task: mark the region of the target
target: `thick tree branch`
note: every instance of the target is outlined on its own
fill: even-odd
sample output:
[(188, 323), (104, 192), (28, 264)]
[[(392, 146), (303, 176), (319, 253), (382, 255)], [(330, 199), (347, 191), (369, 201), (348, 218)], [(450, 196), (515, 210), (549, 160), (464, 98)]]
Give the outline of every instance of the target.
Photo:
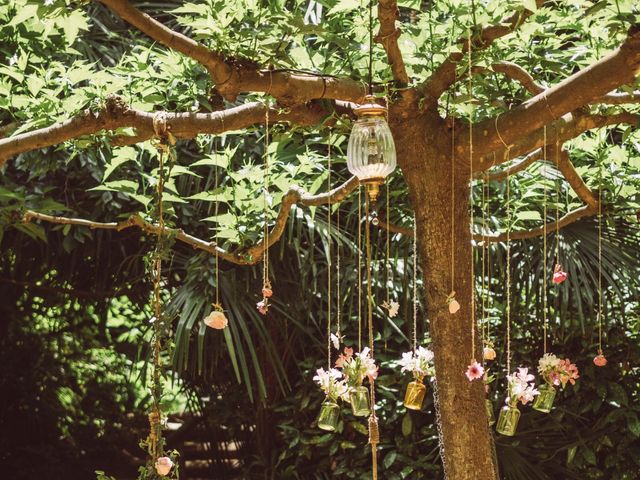
[[(137, 133), (132, 140), (143, 141), (153, 136), (153, 119), (159, 112), (151, 113), (129, 108), (117, 97), (110, 97), (102, 110), (96, 113), (87, 110), (76, 117), (47, 127), (0, 140), (0, 166), (9, 158), (19, 153), (59, 144), (66, 141), (105, 130), (114, 130), (119, 128), (134, 127)], [(264, 121), (266, 106), (258, 101), (221, 111), (209, 113), (178, 113), (166, 112), (166, 120), (172, 134), (179, 138), (191, 138), (199, 134), (217, 134), (227, 131), (242, 129)], [(330, 114), (319, 102), (285, 110), (271, 109), (270, 118), (272, 122), (287, 121), (300, 125), (311, 125), (319, 123)], [(116, 145), (129, 144), (127, 137), (117, 136)]]
[(588, 187), (580, 175), (576, 170), (567, 151), (558, 148), (556, 159), (556, 165), (559, 170), (580, 199), (589, 207), (596, 212), (598, 208), (598, 200), (592, 191)]
[[(462, 36), (457, 42), (460, 51), (451, 53), (447, 59), (438, 67), (427, 81), (419, 87), (418, 91), (435, 102), (452, 84), (456, 83), (456, 70), (457, 66), (464, 58), (469, 46), (467, 36)], [(495, 25), (486, 26), (477, 31), (473, 32), (472, 39), (472, 49), (477, 50), (486, 49), (496, 40), (511, 33), (519, 27), (532, 13), (530, 10), (524, 9), (514, 13), (514, 14)], [(542, 6), (545, 0), (535, 0), (538, 7)]]
[(620, 93), (616, 92), (610, 93), (598, 99), (595, 103), (599, 103), (616, 105), (627, 104), (635, 104), (640, 103), (640, 91), (635, 91), (631, 93)]
[(190, 235), (179, 229), (163, 228), (147, 221), (137, 214), (132, 215), (128, 219), (118, 222), (97, 222), (85, 219), (49, 215), (29, 210), (24, 214), (23, 221), (29, 222), (35, 219), (46, 222), (55, 224), (84, 226), (93, 229), (104, 229), (120, 231), (132, 227), (136, 227), (149, 234), (173, 236), (176, 240), (191, 246), (195, 249), (218, 255), (222, 259), (234, 264), (245, 265), (253, 265), (260, 262), (266, 250), (279, 241), (284, 231), (289, 214), (294, 205), (315, 206), (341, 202), (359, 185), (357, 177), (352, 177), (346, 182), (332, 190), (323, 194), (310, 195), (298, 186), (292, 186), (283, 197), (278, 215), (270, 232), (268, 245), (263, 240), (254, 245), (236, 252), (229, 252), (217, 246), (215, 242), (204, 240)]
[(396, 27), (396, 23), (399, 13), (396, 0), (379, 0), (378, 7), (378, 17), (380, 24), (380, 28), (375, 40), (382, 45), (386, 53), (393, 77), (399, 86), (404, 87), (410, 82), (398, 43), (398, 39), (401, 33), (400, 29)]
[[(569, 77), (561, 82), (502, 115), (482, 122), (473, 129), (474, 152), (481, 156), (501, 148), (503, 144), (514, 145), (524, 137), (541, 129), (544, 125), (555, 121), (564, 115), (586, 105), (622, 85), (633, 83), (640, 68), (640, 24), (629, 30), (629, 35), (623, 45), (601, 60)], [(468, 132), (463, 132), (460, 137), (458, 149), (462, 159), (469, 143)]]
[(227, 58), (222, 53), (214, 51), (186, 36), (167, 27), (133, 6), (128, 0), (99, 0), (116, 14), (148, 36), (169, 48), (176, 50), (197, 61), (205, 67), (216, 85), (216, 89), (227, 101), (234, 101), (241, 92), (263, 92), (276, 98), (284, 105), (301, 104), (313, 99), (337, 99), (359, 103), (367, 93), (366, 86), (362, 83), (349, 78), (337, 78), (319, 75), (295, 73), (287, 71), (262, 71), (255, 65), (250, 62)]
[[(626, 124), (634, 126), (638, 124), (639, 115), (627, 112), (609, 115), (589, 114), (575, 112), (566, 115), (546, 126), (548, 141), (557, 142), (561, 144), (589, 130), (615, 125)], [(541, 147), (544, 142), (544, 129), (541, 128), (519, 139), (516, 144), (507, 149), (502, 145), (495, 151), (474, 160), (474, 172), (479, 173), (492, 167), (529, 153)], [(460, 161), (460, 165), (466, 161), (464, 157)]]

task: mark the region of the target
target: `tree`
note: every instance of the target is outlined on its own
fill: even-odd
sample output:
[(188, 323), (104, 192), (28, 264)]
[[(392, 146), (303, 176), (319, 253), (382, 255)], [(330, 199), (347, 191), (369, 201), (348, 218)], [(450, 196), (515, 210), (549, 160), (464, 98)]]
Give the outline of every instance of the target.
[[(401, 18), (417, 49), (411, 55), (397, 26), (398, 6), (394, 0), (380, 0), (377, 6), (378, 32), (375, 40), (383, 46), (392, 79), (388, 117), (396, 141), (398, 160), (414, 206), (438, 383), (444, 464), (450, 479), (497, 478), (497, 470), (483, 405), (484, 393), (480, 382), (469, 383), (462, 372), (472, 356), (473, 305), (471, 260), (472, 254), (470, 188), (474, 176), (498, 175), (506, 178), (545, 156), (551, 158), (584, 204), (556, 220), (561, 227), (600, 211), (598, 196), (588, 187), (561, 146), (589, 130), (614, 125), (635, 125), (637, 114), (615, 106), (638, 103), (640, 94), (632, 89), (640, 64), (640, 28), (630, 6), (600, 2), (588, 8), (564, 6), (538, 0), (487, 7), (441, 3), (423, 5), (427, 15), (417, 17), (415, 11)], [(172, 135), (180, 139), (247, 128), (263, 122), (267, 113), (271, 122), (285, 122), (295, 126), (315, 128), (337, 113), (349, 115), (353, 103), (361, 102), (367, 92), (364, 84), (351, 78), (366, 61), (348, 50), (359, 41), (339, 41), (337, 32), (308, 23), (300, 27), (299, 1), (292, 8), (279, 3), (254, 9), (248, 2), (231, 8), (215, 1), (188, 4), (175, 11), (191, 35), (161, 23), (124, 0), (100, 0), (111, 11), (169, 50), (170, 59), (182, 66), (178, 74), (202, 89), (211, 81), (215, 87), (201, 111), (188, 111), (184, 103), (162, 114)], [(14, 156), (104, 131), (112, 145), (131, 145), (165, 132), (154, 127), (160, 114), (130, 105), (121, 97), (88, 90), (67, 97), (75, 108), (83, 107), (78, 115), (42, 128), (46, 115), (32, 112), (27, 123), (11, 122), (3, 130), (13, 135), (0, 140), (0, 165)], [(293, 204), (314, 205), (339, 201), (355, 189), (358, 181), (351, 179), (330, 193), (314, 196), (292, 187), (283, 197), (269, 237), (233, 251), (176, 230), (176, 239), (240, 265), (260, 262), (264, 250), (278, 242)], [(107, 223), (28, 211), (25, 219), (112, 229), (138, 227), (152, 234), (160, 229), (139, 216)], [(571, 64), (573, 73), (541, 60), (553, 31), (545, 29), (544, 23), (570, 31), (555, 49), (561, 61), (584, 46), (582, 35), (598, 48)], [(347, 21), (348, 32), (361, 36), (354, 4), (344, 1), (332, 4), (333, 28)], [(477, 87), (484, 75), (500, 74), (522, 87), (515, 91), (505, 87), (501, 95)], [(297, 70), (314, 64), (313, 53), (321, 50), (337, 58), (324, 60), (323, 74)], [(597, 22), (609, 22), (608, 35), (586, 33), (589, 15)], [(462, 308), (456, 315), (449, 314), (445, 301), (453, 285)], [(77, 18), (58, 13), (62, 31), (78, 34)], [(544, 235), (554, 224), (512, 233), (511, 239)], [(546, 88), (518, 63), (509, 54), (539, 69), (535, 76), (544, 77), (554, 85)], [(473, 103), (461, 100), (461, 92), (468, 88), (468, 99), (500, 100), (474, 112)], [(244, 100), (246, 94), (263, 93), (277, 101), (276, 106)], [(497, 173), (488, 171), (519, 157), (524, 159)], [(178, 52), (201, 66), (185, 65), (171, 52)], [(505, 241), (505, 233), (477, 238), (486, 241)], [(252, 26), (268, 25), (269, 35), (262, 29), (251, 40)], [(437, 22), (446, 19), (451, 30), (438, 31)], [(536, 53), (534, 61), (519, 52), (523, 47)], [(259, 42), (276, 38), (265, 50), (261, 55)], [(92, 93), (103, 100), (86, 109)], [(32, 5), (20, 2), (33, 15), (39, 10)], [(199, 73), (203, 67), (210, 79), (204, 81)], [(430, 61), (423, 61), (419, 55), (432, 54)], [(238, 28), (226, 33), (222, 25)], [(110, 89), (123, 92), (122, 84)], [(525, 91), (534, 96), (524, 101)]]

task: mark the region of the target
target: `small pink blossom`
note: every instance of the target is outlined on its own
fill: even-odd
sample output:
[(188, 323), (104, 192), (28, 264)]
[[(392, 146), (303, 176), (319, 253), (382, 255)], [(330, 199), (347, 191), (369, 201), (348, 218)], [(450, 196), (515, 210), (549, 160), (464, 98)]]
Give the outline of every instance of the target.
[(607, 365), (608, 362), (605, 356), (601, 353), (599, 353), (593, 360), (594, 364), (599, 367), (603, 367)]
[(470, 382), (474, 380), (482, 377), (484, 373), (484, 369), (481, 364), (480, 364), (474, 359), (468, 367), (465, 374)]
[(262, 294), (264, 298), (271, 298), (273, 294), (273, 290), (269, 287), (266, 286), (262, 288)]
[(160, 476), (164, 476), (168, 475), (173, 465), (172, 460), (168, 457), (159, 457), (155, 463), (155, 467), (156, 471)]
[(267, 314), (269, 305), (266, 299), (262, 299), (264, 300), (257, 302), (256, 307), (258, 310), (262, 315), (266, 315)]
[(560, 360), (559, 368), (563, 373), (561, 380), (563, 387), (568, 383), (575, 386), (575, 380), (579, 379), (579, 373), (578, 369), (576, 365), (571, 363), (568, 358), (564, 360)]
[(560, 264), (556, 264), (554, 271), (552, 280), (554, 284), (559, 284), (565, 281), (567, 277), (567, 273), (562, 270), (562, 266)]
[(340, 354), (336, 360), (335, 365), (335, 367), (339, 368), (343, 368), (345, 363), (349, 361), (350, 361), (353, 356), (353, 348), (349, 347), (345, 347), (344, 350), (344, 354)]

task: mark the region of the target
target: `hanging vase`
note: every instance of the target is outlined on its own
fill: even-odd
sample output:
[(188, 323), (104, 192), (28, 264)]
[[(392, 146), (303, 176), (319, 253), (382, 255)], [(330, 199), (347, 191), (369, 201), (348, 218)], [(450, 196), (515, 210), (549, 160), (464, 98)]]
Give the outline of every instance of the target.
[(369, 405), (369, 392), (367, 388), (363, 386), (359, 386), (351, 390), (350, 395), (350, 401), (352, 408), (353, 414), (356, 416), (364, 417), (368, 416), (370, 412)]
[(339, 413), (340, 409), (336, 402), (330, 400), (326, 400), (321, 406), (320, 412), (318, 416), (317, 423), (319, 428), (323, 430), (330, 431), (335, 431), (337, 428), (339, 417)]
[(495, 419), (495, 415), (494, 411), (493, 404), (490, 399), (486, 399), (485, 402), (485, 406), (488, 419), (489, 426), (491, 426), (495, 424), (496, 423)]
[(404, 399), (404, 406), (409, 409), (416, 410), (421, 410), (424, 399), (426, 392), (426, 387), (423, 383), (422, 379), (417, 379), (409, 383), (407, 387)]
[(521, 413), (516, 406), (507, 405), (502, 408), (500, 412), (496, 428), (497, 432), (503, 435), (509, 436), (513, 436), (515, 434), (520, 417)]
[(535, 410), (545, 413), (550, 413), (556, 394), (556, 390), (553, 385), (547, 383), (539, 387), (539, 395), (535, 399), (532, 406)]

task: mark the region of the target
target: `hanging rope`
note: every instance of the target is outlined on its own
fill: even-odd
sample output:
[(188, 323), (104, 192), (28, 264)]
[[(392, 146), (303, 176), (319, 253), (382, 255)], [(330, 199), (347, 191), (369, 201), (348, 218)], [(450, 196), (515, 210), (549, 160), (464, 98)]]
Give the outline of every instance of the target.
[[(474, 221), (473, 177), (473, 104), (471, 104), (469, 115), (469, 198), (470, 220), (470, 238), (473, 239)], [(472, 245), (470, 252), (470, 279), (471, 301), (470, 327), (471, 329), (471, 364), (475, 361), (475, 317), (476, 313), (475, 294), (474, 250)], [(472, 61), (471, 26), (469, 26), (468, 33), (468, 92), (469, 98), (473, 98), (472, 81)]]
[(153, 462), (163, 455), (161, 397), (162, 399), (162, 367), (161, 362), (163, 326), (162, 313), (161, 285), (162, 277), (162, 259), (165, 248), (164, 234), (165, 230), (165, 224), (163, 204), (163, 196), (165, 180), (165, 156), (171, 156), (170, 146), (173, 142), (173, 138), (167, 128), (166, 117), (165, 113), (158, 113), (153, 120), (153, 124), (156, 137), (153, 142), (158, 151), (159, 163), (158, 180), (156, 186), (156, 212), (159, 228), (156, 245), (153, 254), (152, 268), (153, 278), (153, 293), (154, 315), (152, 343), (153, 349), (152, 355), (153, 359), (152, 384), (152, 408), (148, 417), (150, 426), (149, 436), (147, 440), (148, 452)]
[[(368, 340), (371, 358), (374, 358), (373, 314), (372, 274), (372, 259), (370, 235), (370, 215), (369, 196), (365, 197), (365, 236), (366, 258), (367, 292), (367, 318)], [(375, 411), (375, 381), (370, 378), (370, 396), (371, 412), (368, 423), (369, 427), (369, 443), (371, 444), (372, 462), (372, 476), (373, 480), (377, 480), (377, 445), (380, 441), (378, 421)]]
[[(327, 249), (327, 332), (327, 369), (330, 370), (332, 366), (331, 357), (331, 304), (332, 300), (331, 293), (331, 269), (332, 265), (331, 258), (331, 245), (332, 241), (331, 234), (331, 226), (332, 222), (331, 217), (331, 196), (328, 194), (327, 203), (327, 230), (328, 234)], [(332, 182), (331, 181), (332, 168), (331, 147), (331, 137), (329, 134), (328, 153), (328, 186), (327, 191), (331, 191)]]
[[(547, 279), (548, 275), (547, 274), (547, 189), (546, 178), (543, 178), (543, 243), (543, 354), (547, 353), (548, 314)], [(547, 130), (545, 125), (543, 129), (543, 160), (545, 171), (548, 167), (547, 162)]]
[(598, 226), (598, 296), (599, 296), (597, 317), (598, 321), (598, 355), (603, 355), (602, 340), (602, 318), (603, 306), (602, 283), (602, 190), (603, 186), (602, 177), (602, 161), (599, 156), (598, 165), (598, 212), (597, 216)]
[(357, 284), (358, 300), (357, 310), (358, 332), (358, 351), (362, 351), (362, 314), (361, 310), (362, 302), (362, 271), (361, 267), (362, 263), (362, 233), (361, 229), (362, 209), (362, 188), (359, 184), (358, 189), (358, 221), (357, 246), (358, 256), (357, 260), (358, 264), (357, 269), (358, 286)]
[[(506, 347), (507, 361), (507, 375), (511, 375), (511, 246), (510, 242), (511, 228), (511, 216), (510, 193), (510, 179), (508, 176), (506, 180), (507, 214), (507, 228), (506, 251), (507, 257), (506, 261), (507, 277), (507, 283), (506, 287), (507, 291), (506, 315), (507, 319), (506, 331), (507, 335)], [(506, 161), (510, 161), (510, 151), (507, 147), (506, 154)]]
[(414, 212), (413, 233), (413, 351), (416, 352), (417, 348), (417, 321), (418, 307), (417, 288), (418, 278), (417, 274), (418, 272), (417, 265), (418, 261), (417, 250), (417, 220)]

